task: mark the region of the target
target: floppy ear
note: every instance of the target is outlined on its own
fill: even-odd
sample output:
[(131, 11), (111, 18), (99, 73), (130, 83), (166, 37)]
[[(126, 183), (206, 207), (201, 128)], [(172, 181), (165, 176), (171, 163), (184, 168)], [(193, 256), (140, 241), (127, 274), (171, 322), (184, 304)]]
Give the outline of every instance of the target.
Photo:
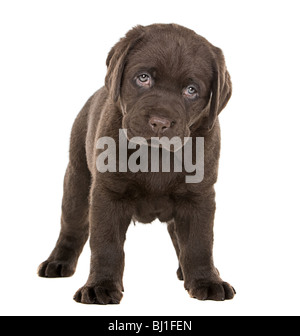
[(211, 96), (209, 106), (209, 113), (207, 117), (202, 125), (203, 128), (210, 130), (214, 127), (215, 123), (220, 112), (224, 109), (230, 98), (232, 93), (232, 86), (230, 77), (229, 73), (226, 68), (225, 61), (222, 51), (218, 48), (214, 47), (214, 55), (215, 53), (214, 62), (214, 69), (213, 82), (211, 92)]
[(106, 62), (107, 68), (107, 72), (105, 80), (105, 84), (114, 102), (118, 100), (120, 93), (121, 84), (123, 72), (125, 67), (127, 56), (132, 48), (141, 40), (144, 32), (143, 26), (136, 26), (126, 34), (126, 36), (119, 41), (111, 50), (108, 55)]

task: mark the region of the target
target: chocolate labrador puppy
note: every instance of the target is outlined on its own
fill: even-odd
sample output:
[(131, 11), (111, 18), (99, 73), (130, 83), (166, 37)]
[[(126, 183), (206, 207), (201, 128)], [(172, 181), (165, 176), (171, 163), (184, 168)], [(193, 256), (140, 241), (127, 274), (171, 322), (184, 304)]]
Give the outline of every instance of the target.
[[(218, 115), (226, 105), (231, 95), (231, 82), (222, 51), (191, 30), (175, 24), (157, 24), (148, 26), (138, 26), (129, 31), (111, 50), (107, 58), (107, 73), (104, 86), (89, 99), (75, 120), (71, 134), (69, 162), (64, 181), (64, 192), (62, 204), (61, 231), (55, 247), (47, 260), (40, 265), (38, 273), (42, 277), (67, 277), (73, 275), (80, 254), (90, 234), (91, 259), (90, 274), (86, 284), (78, 290), (74, 297), (77, 302), (92, 304), (118, 304), (123, 296), (124, 244), (127, 229), (132, 220), (149, 223), (157, 218), (166, 223), (179, 260), (178, 278), (184, 281), (184, 285), (191, 297), (201, 300), (225, 300), (234, 298), (235, 291), (232, 286), (222, 280), (213, 262), (213, 229), (215, 209), (215, 196), (214, 185), (217, 179), (220, 144), (220, 131)], [(162, 170), (161, 163), (155, 171), (144, 169), (128, 170), (126, 158), (139, 150), (133, 146), (121, 147), (120, 132), (126, 129), (126, 144), (138, 137), (146, 140), (138, 147), (149, 153), (154, 149), (150, 138), (180, 138), (184, 149), (186, 139), (192, 139), (193, 144), (197, 138), (204, 139), (204, 172), (201, 181), (188, 183), (186, 177), (192, 174), (186, 169), (176, 170), (171, 163), (169, 171)], [(164, 151), (168, 152), (171, 162), (177, 152), (172, 146), (169, 151), (158, 145), (159, 156)], [(111, 167), (104, 172), (98, 164), (100, 156), (106, 148), (106, 159), (101, 163)], [(102, 146), (98, 141), (105, 138), (113, 139), (116, 147)], [(192, 162), (196, 164), (197, 149), (192, 148)], [(112, 161), (108, 154), (118, 154)], [(141, 154), (135, 162), (144, 158)], [(152, 168), (150, 158), (148, 165)]]

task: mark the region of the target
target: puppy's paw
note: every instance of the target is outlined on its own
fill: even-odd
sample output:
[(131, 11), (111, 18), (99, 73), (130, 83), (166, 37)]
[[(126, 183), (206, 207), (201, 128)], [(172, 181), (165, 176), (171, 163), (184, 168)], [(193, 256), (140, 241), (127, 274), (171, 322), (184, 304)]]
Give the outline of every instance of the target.
[(188, 291), (191, 297), (200, 300), (209, 300), (220, 301), (229, 300), (233, 299), (233, 298), (236, 293), (234, 289), (229, 283), (225, 282), (214, 282), (198, 280), (195, 283)]
[(66, 262), (53, 260), (53, 261), (46, 260), (46, 261), (42, 263), (39, 267), (37, 272), (40, 277), (54, 278), (61, 277), (69, 277), (73, 275), (75, 271), (75, 267), (72, 265)]
[(123, 296), (122, 292), (117, 287), (113, 282), (108, 281), (104, 281), (100, 283), (92, 286), (88, 285), (81, 288), (75, 293), (74, 298), (76, 302), (88, 304), (98, 304), (102, 305), (111, 304), (119, 304)]

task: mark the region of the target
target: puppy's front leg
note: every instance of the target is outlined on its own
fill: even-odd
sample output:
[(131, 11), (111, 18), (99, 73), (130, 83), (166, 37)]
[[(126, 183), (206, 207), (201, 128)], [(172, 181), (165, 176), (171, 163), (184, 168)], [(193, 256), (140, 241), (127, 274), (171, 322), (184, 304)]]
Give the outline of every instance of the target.
[(181, 202), (176, 206), (175, 223), (175, 228), (180, 248), (180, 253), (179, 260), (184, 276), (184, 284), (191, 297), (201, 300), (212, 300), (221, 301), (233, 298), (235, 293), (234, 288), (220, 278), (218, 270), (215, 268), (213, 260), (213, 228), (215, 208), (214, 191), (212, 191), (203, 196), (185, 202)]
[(132, 217), (130, 204), (126, 201), (117, 199), (115, 194), (113, 198), (106, 190), (100, 190), (96, 188), (92, 189), (90, 215), (90, 237), (91, 259), (90, 274), (87, 282), (84, 287), (78, 290), (74, 297), (75, 301), (90, 304), (119, 304), (122, 298), (123, 285), (122, 281), (124, 266), (124, 245), (126, 233)]

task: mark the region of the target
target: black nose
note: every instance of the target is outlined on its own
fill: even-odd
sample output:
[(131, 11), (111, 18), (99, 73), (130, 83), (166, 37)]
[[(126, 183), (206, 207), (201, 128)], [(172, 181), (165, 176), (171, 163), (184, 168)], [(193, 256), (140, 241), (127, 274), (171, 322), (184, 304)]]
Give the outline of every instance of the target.
[(168, 119), (162, 117), (158, 117), (154, 116), (149, 119), (149, 123), (152, 129), (155, 133), (163, 133), (171, 127), (176, 122), (173, 122)]

